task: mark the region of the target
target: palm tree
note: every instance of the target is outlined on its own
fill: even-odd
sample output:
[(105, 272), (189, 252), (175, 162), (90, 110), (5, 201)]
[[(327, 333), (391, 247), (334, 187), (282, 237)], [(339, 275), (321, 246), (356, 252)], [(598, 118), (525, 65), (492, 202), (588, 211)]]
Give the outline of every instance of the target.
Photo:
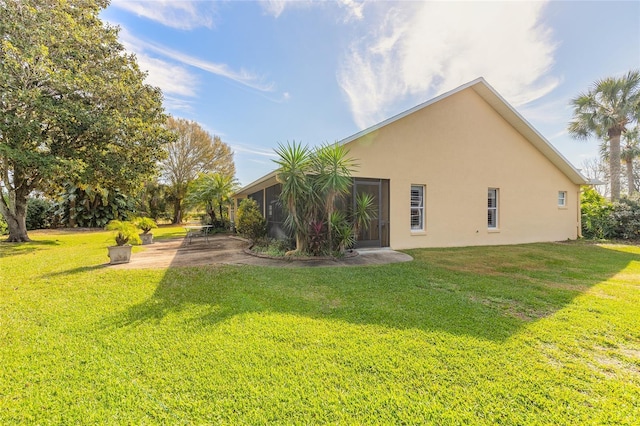
[(635, 70), (620, 78), (608, 78), (595, 82), (591, 90), (576, 97), (571, 102), (574, 108), (573, 120), (569, 125), (568, 130), (576, 139), (587, 139), (592, 136), (609, 141), (610, 176), (611, 182), (611, 200), (618, 200), (620, 196), (620, 173), (621, 159), (620, 140), (621, 136), (627, 129), (627, 125), (637, 120), (639, 114), (640, 90), (640, 71)]
[(212, 226), (217, 224), (215, 209), (217, 206), (219, 210), (219, 220), (220, 224), (224, 224), (223, 207), (229, 204), (231, 195), (238, 188), (238, 181), (234, 176), (218, 173), (204, 173), (199, 176), (189, 187), (186, 199), (191, 205), (203, 205), (211, 218)]
[(275, 151), (279, 158), (273, 160), (279, 167), (276, 171), (276, 179), (282, 185), (280, 197), (283, 206), (287, 209), (288, 215), (285, 223), (293, 230), (296, 240), (296, 247), (295, 252), (299, 252), (305, 250), (305, 236), (308, 224), (305, 218), (305, 212), (302, 211), (303, 205), (301, 201), (307, 198), (311, 192), (310, 184), (307, 177), (311, 164), (311, 152), (306, 145), (299, 144), (295, 142), (285, 145), (279, 144)]
[(638, 125), (633, 129), (625, 131), (623, 138), (625, 142), (625, 145), (621, 153), (621, 157), (626, 165), (626, 170), (628, 190), (628, 194), (631, 195), (637, 191), (635, 184), (634, 178), (633, 163), (636, 158), (640, 157), (639, 130)]

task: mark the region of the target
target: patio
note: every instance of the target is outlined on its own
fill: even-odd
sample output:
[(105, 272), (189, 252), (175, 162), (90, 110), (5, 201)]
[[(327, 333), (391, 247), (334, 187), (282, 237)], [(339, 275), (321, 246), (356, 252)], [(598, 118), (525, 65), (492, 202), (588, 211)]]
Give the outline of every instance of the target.
[(150, 245), (143, 246), (143, 251), (133, 253), (130, 263), (117, 265), (109, 265), (113, 268), (130, 269), (184, 267), (220, 264), (250, 265), (280, 267), (313, 267), (336, 266), (350, 266), (404, 262), (412, 260), (411, 256), (388, 249), (366, 249), (358, 250), (358, 255), (338, 260), (325, 259), (299, 260), (281, 260), (254, 256), (245, 252), (249, 245), (246, 240), (233, 236), (219, 234), (209, 236), (208, 239), (200, 238), (189, 241), (184, 238), (176, 238), (164, 240), (159, 240)]

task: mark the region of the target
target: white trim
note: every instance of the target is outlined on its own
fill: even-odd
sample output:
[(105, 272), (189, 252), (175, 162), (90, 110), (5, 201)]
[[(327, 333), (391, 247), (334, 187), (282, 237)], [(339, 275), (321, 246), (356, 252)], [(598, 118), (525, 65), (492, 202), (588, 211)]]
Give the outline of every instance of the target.
[[(469, 88), (473, 90), (512, 126), (575, 184), (585, 185), (594, 183), (585, 177), (545, 138), (496, 91), (493, 87), (489, 85), (483, 77), (480, 77), (418, 105), (381, 122), (339, 141), (336, 143), (343, 145), (376, 131), (415, 112), (427, 107)], [(276, 173), (274, 171), (245, 186), (234, 195), (244, 193), (252, 186), (257, 185), (271, 178), (275, 178)]]
[[(410, 188), (410, 192), (411, 196), (410, 199), (410, 229), (412, 233), (424, 233), (426, 229), (426, 185), (416, 185), (412, 184)], [(413, 216), (414, 210), (418, 212), (419, 216), (420, 228), (413, 228)], [(414, 188), (420, 190), (419, 198), (414, 200), (413, 192)], [(414, 201), (418, 202), (414, 206)]]
[[(558, 191), (557, 204), (558, 207), (561, 208), (567, 208), (567, 195), (568, 195), (567, 191)], [(562, 193), (562, 197), (561, 199), (561, 195)]]
[[(487, 226), (488, 230), (493, 231), (499, 229), (499, 223), (500, 225), (499, 218), (499, 188), (495, 188), (489, 187), (487, 195)], [(489, 206), (489, 193), (493, 191), (494, 193), (494, 206)], [(493, 223), (494, 221), (493, 227), (489, 221), (489, 214), (490, 210), (494, 212)]]
[(585, 185), (591, 182), (585, 177), (543, 136), (498, 93), (493, 87), (489, 85), (482, 76), (476, 79), (414, 107), (359, 132), (338, 142), (342, 144), (346, 144), (403, 118), (413, 113), (469, 88), (471, 88), (501, 116), (520, 133), (575, 184)]

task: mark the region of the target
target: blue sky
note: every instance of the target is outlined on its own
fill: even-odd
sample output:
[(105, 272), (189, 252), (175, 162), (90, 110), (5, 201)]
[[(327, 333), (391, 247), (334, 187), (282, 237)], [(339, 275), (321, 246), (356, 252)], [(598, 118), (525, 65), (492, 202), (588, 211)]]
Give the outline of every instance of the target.
[(598, 79), (640, 68), (640, 1), (596, 1), (410, 2), (341, 0), (331, 1), (136, 1), (114, 0), (102, 14), (103, 19), (121, 27), (120, 39), (128, 50), (137, 55), (141, 68), (149, 72), (147, 81), (163, 89), (167, 113), (196, 121), (209, 132), (218, 135), (234, 149), (238, 180), (245, 185), (274, 169), (273, 150), (277, 144), (295, 140), (314, 146), (339, 140), (478, 77), (482, 76), (567, 158), (579, 169), (585, 159), (597, 156), (599, 143), (575, 141), (565, 131), (571, 116), (570, 100)]

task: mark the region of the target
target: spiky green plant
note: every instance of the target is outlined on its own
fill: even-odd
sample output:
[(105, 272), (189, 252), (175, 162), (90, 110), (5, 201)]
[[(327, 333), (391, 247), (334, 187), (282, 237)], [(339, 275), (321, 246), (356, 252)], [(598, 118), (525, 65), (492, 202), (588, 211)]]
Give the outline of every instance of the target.
[(355, 208), (353, 214), (354, 218), (354, 232), (356, 239), (361, 230), (367, 230), (369, 227), (372, 220), (376, 218), (375, 203), (374, 197), (370, 194), (366, 193), (357, 193), (355, 201)]
[(294, 232), (296, 241), (296, 252), (302, 252), (305, 248), (305, 234), (307, 231), (307, 224), (305, 220), (303, 211), (304, 203), (302, 203), (310, 194), (310, 184), (307, 177), (311, 164), (311, 152), (307, 146), (294, 142), (286, 145), (279, 144), (275, 150), (278, 158), (273, 160), (279, 167), (276, 172), (276, 179), (282, 186), (280, 195), (280, 199), (288, 214), (288, 216), (285, 222)]
[(332, 244), (339, 254), (344, 254), (345, 250), (354, 246), (356, 239), (355, 228), (348, 220), (344, 212), (337, 210), (330, 215), (329, 221), (334, 231)]
[(348, 156), (349, 150), (343, 145), (335, 143), (321, 146), (312, 157), (315, 185), (318, 191), (322, 195), (324, 206), (324, 213), (326, 214), (328, 226), (328, 239), (332, 242), (333, 227), (329, 219), (335, 210), (335, 202), (337, 197), (348, 194), (352, 181), (351, 176), (354, 169), (357, 165), (354, 159)]

